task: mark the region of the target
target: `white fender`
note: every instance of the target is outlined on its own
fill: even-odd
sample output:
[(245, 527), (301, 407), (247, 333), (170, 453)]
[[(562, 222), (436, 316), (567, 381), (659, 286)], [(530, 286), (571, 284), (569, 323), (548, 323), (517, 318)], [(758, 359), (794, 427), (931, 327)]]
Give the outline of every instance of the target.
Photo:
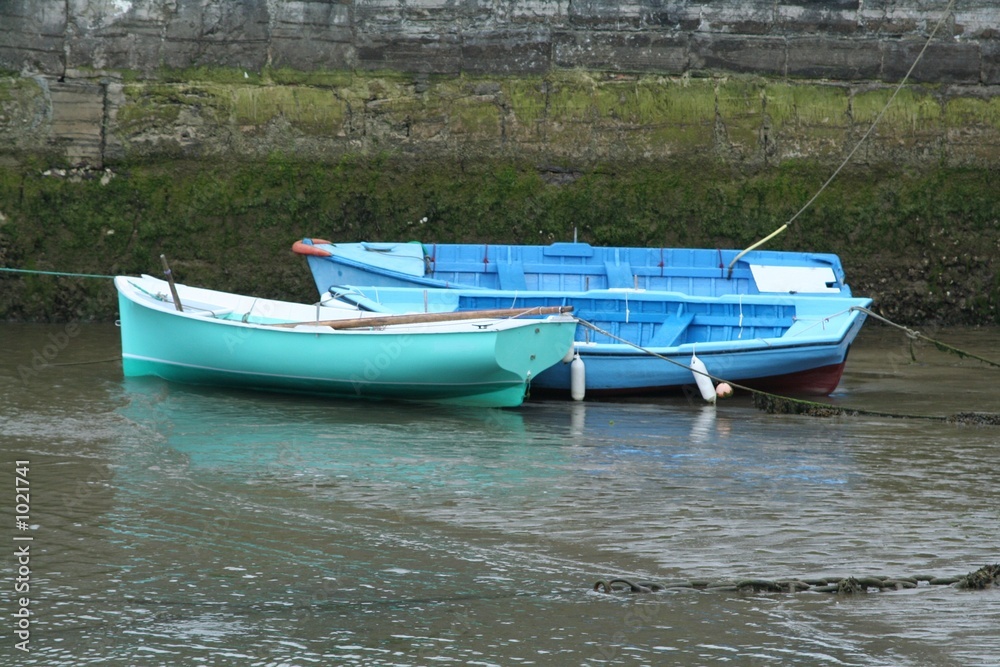
[(576, 401), (583, 401), (585, 394), (585, 387), (586, 383), (585, 376), (585, 366), (577, 351), (570, 365), (570, 386), (572, 399)]
[(707, 376), (708, 371), (704, 363), (694, 354), (692, 354), (690, 365), (695, 381), (704, 400), (710, 403), (715, 403), (717, 396), (711, 378)]

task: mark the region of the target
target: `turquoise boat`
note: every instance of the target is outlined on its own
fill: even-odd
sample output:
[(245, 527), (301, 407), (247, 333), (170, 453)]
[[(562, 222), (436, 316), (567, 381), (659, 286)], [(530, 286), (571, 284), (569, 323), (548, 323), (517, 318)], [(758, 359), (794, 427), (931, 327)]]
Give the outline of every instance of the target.
[(604, 247), (575, 242), (560, 242), (545, 246), (480, 244), (394, 243), (337, 243), (308, 238), (293, 243), (293, 251), (305, 257), (321, 292), (334, 285), (363, 285), (370, 286), (578, 292), (606, 289), (627, 289), (676, 292), (693, 296), (721, 296), (731, 294), (788, 294), (851, 297), (839, 257), (833, 254), (758, 250), (742, 253), (737, 250), (671, 248)]
[(850, 347), (864, 323), (871, 298), (756, 294), (700, 297), (676, 293), (635, 290), (593, 290), (578, 293), (564, 292), (402, 288), (346, 285), (327, 292), (344, 303), (372, 312), (394, 313), (421, 312), (440, 313), (503, 307), (571, 307), (579, 322), (574, 345), (582, 369), (583, 385), (575, 389), (573, 363), (555, 364), (533, 380), (533, 390), (565, 397), (578, 392), (590, 396), (622, 396), (676, 391), (695, 385), (697, 378), (690, 368), (695, 354), (714, 378), (761, 390), (803, 395), (825, 395), (834, 391), (842, 375)]
[(349, 397), (439, 402), (466, 406), (513, 407), (522, 403), (532, 381), (545, 370), (561, 361), (572, 347), (576, 320), (567, 315), (529, 317), (532, 313), (501, 311), (504, 315), (472, 313), (400, 318), (360, 312), (336, 303), (308, 305), (238, 295), (166, 282), (150, 276), (114, 278), (119, 300), (123, 369), (125, 377), (157, 376), (174, 382)]

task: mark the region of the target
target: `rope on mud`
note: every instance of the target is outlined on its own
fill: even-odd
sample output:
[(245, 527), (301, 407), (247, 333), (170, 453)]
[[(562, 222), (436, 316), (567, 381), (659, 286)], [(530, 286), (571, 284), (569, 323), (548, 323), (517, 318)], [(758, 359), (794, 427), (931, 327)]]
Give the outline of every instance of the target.
[(668, 362), (692, 372), (703, 375), (718, 383), (725, 382), (733, 388), (751, 393), (754, 407), (769, 414), (794, 414), (821, 417), (842, 416), (865, 416), (902, 419), (919, 419), (950, 423), (983, 426), (1000, 426), (1000, 414), (971, 412), (958, 413), (946, 416), (903, 414), (842, 407), (814, 401), (778, 395), (749, 387), (714, 375), (696, 370), (687, 365), (613, 334), (586, 320), (576, 318), (579, 324), (611, 339), (630, 346), (649, 355)]
[(734, 266), (744, 255), (769, 241), (783, 232), (806, 210), (812, 205), (850, 161), (858, 150), (867, 140), (902, 89), (908, 81), (912, 73), (925, 54), (937, 32), (951, 13), (956, 0), (950, 0), (943, 14), (933, 29), (910, 67), (868, 129), (836, 169), (809, 200), (784, 224), (766, 237), (756, 242), (739, 253), (730, 263), (728, 267), (728, 277), (732, 276)]
[(65, 367), (106, 363), (121, 362), (121, 357), (119, 356), (101, 359), (72, 362), (49, 363), (45, 366), (58, 367)]
[(919, 339), (930, 343), (942, 352), (955, 354), (961, 358), (971, 358), (979, 361), (994, 367), (1000, 368), (1000, 363), (954, 347), (937, 340), (931, 338), (907, 327), (891, 321), (884, 317), (875, 313), (867, 308), (853, 305), (852, 309), (865, 313), (866, 315), (905, 332), (911, 340)]
[(749, 578), (734, 580), (681, 580), (663, 583), (634, 581), (622, 578), (596, 581), (593, 591), (607, 594), (677, 592), (685, 590), (695, 590), (711, 592), (762, 593), (782, 593), (815, 592), (851, 595), (934, 586), (948, 586), (961, 590), (983, 590), (1000, 586), (1000, 563), (985, 566), (967, 575), (940, 577), (925, 575), (895, 577), (883, 576), (870, 576), (838, 578), (798, 578), (772, 579)]
[(116, 276), (109, 275), (66, 272), (23, 269), (0, 267), (0, 272), (5, 272), (40, 275), (47, 275), (65, 277), (94, 278), (105, 279), (114, 279)]

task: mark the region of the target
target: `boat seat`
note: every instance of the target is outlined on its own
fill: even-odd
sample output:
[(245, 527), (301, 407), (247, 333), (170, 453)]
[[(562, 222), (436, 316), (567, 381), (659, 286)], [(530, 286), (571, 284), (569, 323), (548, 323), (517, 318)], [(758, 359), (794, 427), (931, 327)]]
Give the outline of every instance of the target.
[(496, 265), (500, 288), (504, 290), (513, 290), (522, 291), (527, 290), (527, 286), (523, 266), (520, 261), (511, 261), (509, 262), (498, 262)]
[(629, 262), (622, 263), (618, 263), (611, 261), (605, 261), (608, 283), (607, 287), (610, 289), (620, 288), (634, 288), (634, 279)]
[(648, 347), (670, 347), (684, 343), (681, 339), (691, 323), (694, 317), (694, 313), (687, 313), (679, 315), (671, 315), (666, 318), (655, 333), (648, 342)]

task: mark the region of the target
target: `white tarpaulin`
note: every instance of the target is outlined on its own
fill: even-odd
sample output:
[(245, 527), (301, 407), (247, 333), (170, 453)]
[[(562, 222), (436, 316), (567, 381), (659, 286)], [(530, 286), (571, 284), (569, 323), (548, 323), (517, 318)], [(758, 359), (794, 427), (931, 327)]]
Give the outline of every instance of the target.
[(840, 293), (840, 288), (837, 283), (836, 275), (831, 267), (816, 267), (757, 265), (751, 264), (750, 268), (758, 289), (761, 293), (797, 293), (801, 294), (820, 293)]

